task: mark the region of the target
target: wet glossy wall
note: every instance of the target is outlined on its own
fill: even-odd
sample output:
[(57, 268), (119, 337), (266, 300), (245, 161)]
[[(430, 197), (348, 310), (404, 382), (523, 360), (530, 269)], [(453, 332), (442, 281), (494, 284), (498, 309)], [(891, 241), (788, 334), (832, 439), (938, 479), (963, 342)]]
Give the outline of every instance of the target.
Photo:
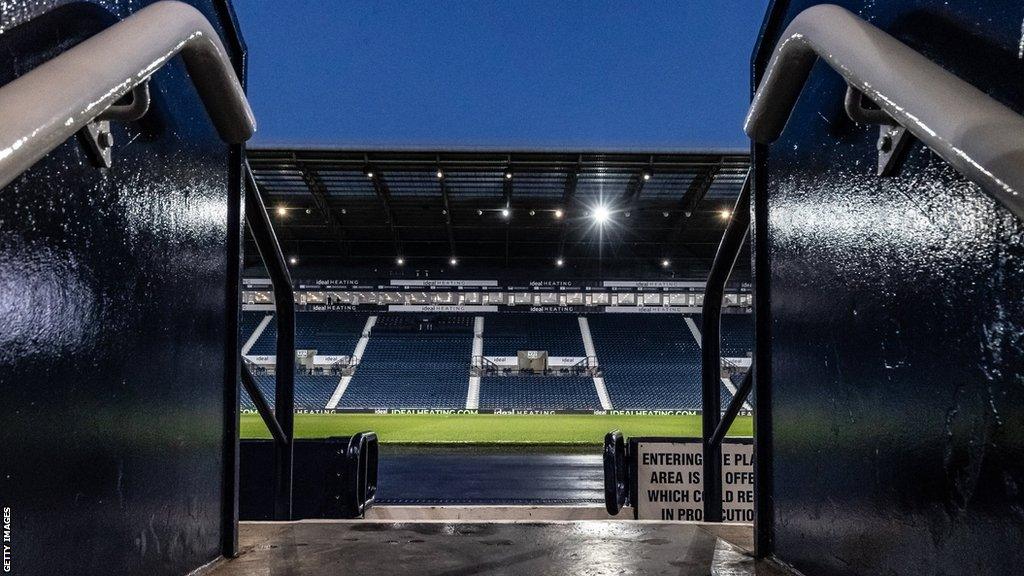
[[(153, 107), (141, 122), (115, 125), (114, 167), (106, 171), (93, 168), (76, 140), (69, 140), (0, 193), (0, 504), (11, 511), (11, 561), (14, 575), (183, 574), (217, 557), (221, 550), (223, 491), (225, 340), (228, 336), (229, 228), (228, 146), (219, 141), (179, 58), (155, 74), (152, 85)], [(141, 7), (145, 2), (117, 1), (90, 3), (3, 1), (0, 31), (0, 85)], [(217, 26), (218, 11), (202, 0), (196, 4)]]
[[(843, 113), (844, 82), (819, 61), (780, 140), (757, 154), (756, 216), (765, 259), (757, 263), (757, 282), (767, 282), (769, 299), (758, 302), (771, 339), (760, 352), (769, 355), (774, 454), (771, 462), (774, 517), (770, 525), (776, 556), (810, 575), (1019, 574), (1024, 558), (1024, 224), (918, 143), (897, 177), (874, 177), (876, 129), (853, 125)], [(1019, 112), (1024, 112), (1024, 6), (1017, 0), (947, 2), (854, 0), (840, 3)], [(814, 1), (775, 2), (780, 27), (768, 27), (763, 44), (773, 48), (781, 27)], [(755, 73), (766, 61), (755, 56)]]

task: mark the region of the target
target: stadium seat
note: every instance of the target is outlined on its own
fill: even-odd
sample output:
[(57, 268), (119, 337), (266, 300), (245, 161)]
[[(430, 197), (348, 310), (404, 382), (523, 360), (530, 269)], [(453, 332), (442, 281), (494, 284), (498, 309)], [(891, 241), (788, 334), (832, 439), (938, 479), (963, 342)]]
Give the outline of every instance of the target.
[(587, 316), (592, 336), (612, 404), (617, 409), (701, 409), (700, 367), (700, 348), (680, 314), (596, 314)]
[(465, 406), (473, 339), (473, 316), (459, 315), (423, 317), (413, 314), (388, 313), (379, 315), (367, 347), (353, 378), (338, 404), (338, 408), (394, 408), (407, 409), (460, 408)]

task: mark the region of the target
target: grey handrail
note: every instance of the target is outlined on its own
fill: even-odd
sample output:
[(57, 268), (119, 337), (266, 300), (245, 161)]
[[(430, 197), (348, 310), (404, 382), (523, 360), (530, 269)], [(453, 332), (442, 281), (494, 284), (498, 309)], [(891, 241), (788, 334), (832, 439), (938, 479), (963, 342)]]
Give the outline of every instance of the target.
[(207, 19), (195, 8), (174, 0), (165, 0), (154, 3), (91, 37), (0, 88), (0, 188), (5, 186), (52, 150), (96, 118), (122, 97), (145, 81), (175, 55), (181, 53), (189, 74), (204, 105), (221, 138), (230, 143), (245, 142), (255, 132), (255, 119), (219, 37)]
[(1024, 117), (1010, 109), (894, 38), (848, 11), (835, 5), (819, 5), (807, 9), (796, 16), (783, 33), (755, 95), (744, 126), (746, 134), (759, 143), (769, 143), (780, 137), (814, 63), (820, 57), (845, 78), (848, 84), (862, 93), (941, 157), (1018, 216), (1024, 219)]

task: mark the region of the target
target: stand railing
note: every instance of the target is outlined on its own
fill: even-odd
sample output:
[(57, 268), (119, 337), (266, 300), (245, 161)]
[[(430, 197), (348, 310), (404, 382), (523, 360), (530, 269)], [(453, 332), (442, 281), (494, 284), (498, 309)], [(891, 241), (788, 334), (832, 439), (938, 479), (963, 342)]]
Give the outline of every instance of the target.
[[(230, 143), (243, 143), (255, 132), (255, 120), (225, 49), (213, 27), (197, 9), (176, 0), (163, 0), (145, 8), (89, 38), (0, 88), (0, 187), (5, 186), (75, 133), (92, 127), (94, 136), (100, 132), (93, 123), (137, 118), (148, 109), (148, 90), (145, 86), (151, 76), (172, 58), (180, 53), (203, 104), (223, 140)], [(109, 153), (110, 143), (106, 138), (97, 138), (97, 151)], [(122, 107), (114, 103), (134, 91), (133, 103)]]
[[(843, 8), (833, 5), (818, 5), (805, 10), (795, 17), (783, 33), (755, 95), (745, 123), (745, 132), (757, 142), (766, 144), (778, 139), (784, 128), (815, 62), (821, 58), (846, 80), (849, 86), (846, 107), (855, 121), (885, 124), (886, 117), (911, 133), (951, 165), (1019, 217), (1024, 218), (1024, 117), (967, 83), (888, 34)], [(863, 110), (856, 102), (862, 95), (877, 105), (881, 111)]]
[(275, 411), (272, 412), (245, 366), (243, 370), (243, 380), (262, 418), (275, 438), (275, 453), (274, 476), (275, 480), (274, 507), (275, 519), (288, 521), (292, 516), (292, 499), (294, 439), (295, 320), (295, 310), (293, 286), (289, 271), (252, 172), (246, 166), (245, 206), (246, 210), (246, 220), (272, 283), (277, 321), (277, 334), (275, 366)]
[(750, 223), (750, 178), (748, 174), (735, 205), (708, 277), (702, 309), (702, 334), (701, 341), (702, 363), (702, 431), (704, 446), (703, 471), (703, 486), (704, 520), (710, 522), (722, 522), (722, 454), (721, 443), (724, 433), (715, 440), (718, 428), (728, 429), (739, 410), (745, 399), (744, 395), (736, 393), (723, 419), (720, 398), (721, 376), (721, 314), (726, 284), (744, 245)]

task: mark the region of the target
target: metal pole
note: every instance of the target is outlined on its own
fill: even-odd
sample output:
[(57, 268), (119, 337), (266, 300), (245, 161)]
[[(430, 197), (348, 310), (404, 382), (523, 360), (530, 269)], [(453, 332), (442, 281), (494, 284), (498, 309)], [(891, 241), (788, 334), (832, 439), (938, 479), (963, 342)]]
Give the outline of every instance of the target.
[(749, 172), (733, 210), (708, 277), (703, 302), (702, 319), (702, 433), (704, 446), (703, 481), (704, 522), (722, 522), (721, 445), (711, 443), (710, 439), (721, 421), (721, 409), (720, 390), (721, 384), (720, 319), (725, 286), (743, 246), (749, 227), (750, 213), (750, 178)]
[(257, 410), (272, 436), (277, 443), (284, 444), (288, 444), (288, 437), (283, 431), (267, 401), (258, 386), (248, 364), (243, 363), (241, 371), (241, 379), (245, 388), (257, 409)]
[(736, 417), (746, 400), (752, 388), (752, 380), (753, 366), (744, 375), (742, 383), (731, 401), (709, 441), (710, 444), (720, 446)]
[(246, 169), (246, 218), (274, 289), (277, 323), (278, 329), (276, 355), (275, 418), (287, 441), (275, 443), (275, 518), (279, 520), (290, 520), (292, 515), (292, 489), (294, 433), (295, 317), (293, 286), (285, 260), (251, 170)]

